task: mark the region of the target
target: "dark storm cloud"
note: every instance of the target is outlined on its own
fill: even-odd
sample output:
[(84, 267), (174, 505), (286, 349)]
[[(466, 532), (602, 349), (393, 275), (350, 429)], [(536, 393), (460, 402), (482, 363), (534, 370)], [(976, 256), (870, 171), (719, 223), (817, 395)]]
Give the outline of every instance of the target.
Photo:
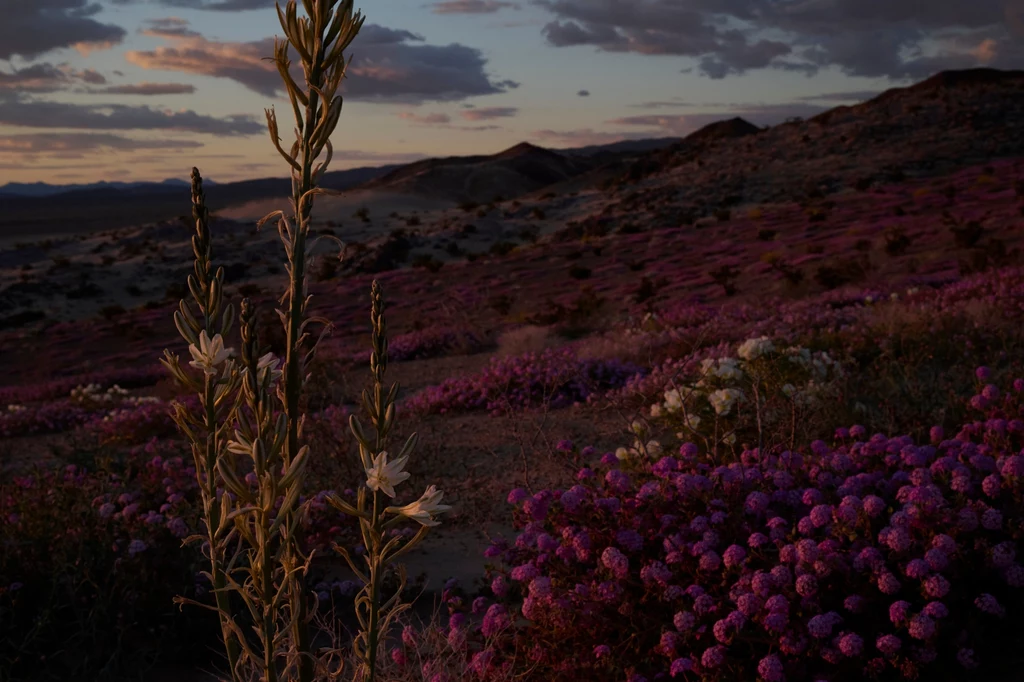
[(241, 115), (218, 118), (199, 114), (191, 110), (172, 112), (149, 107), (111, 104), (86, 105), (36, 100), (23, 97), (7, 96), (0, 93), (0, 125), (40, 128), (62, 128), (96, 130), (172, 130), (221, 135), (250, 135), (264, 132), (265, 126), (253, 116)]
[(532, 0), (555, 16), (541, 31), (552, 46), (592, 45), (603, 51), (691, 57), (697, 61), (699, 72), (714, 79), (762, 68), (773, 68), (813, 75), (822, 69), (836, 68), (851, 76), (917, 79), (939, 70), (986, 66), (1009, 69), (1019, 65), (1024, 49), (1016, 38), (1024, 35), (1024, 0), (871, 0), (632, 0)]
[(121, 42), (127, 33), (122, 27), (98, 21), (92, 17), (102, 10), (101, 5), (83, 0), (12, 0), (3, 3), (2, 16), (0, 20), (0, 59), (9, 59), (15, 55), (30, 59), (59, 48), (75, 47), (82, 51), (107, 47)]
[[(418, 104), (429, 101), (455, 101), (475, 96), (502, 93), (520, 84), (511, 80), (493, 81), (485, 71), (486, 61), (480, 50), (455, 43), (444, 46), (423, 44), (424, 38), (409, 31), (368, 24), (363, 27), (350, 52), (353, 58), (342, 86), (344, 97), (354, 100)], [(208, 40), (176, 24), (171, 34), (163, 26), (145, 29), (144, 34), (165, 38), (171, 44), (149, 51), (128, 51), (125, 58), (130, 62), (145, 69), (166, 70), (231, 79), (264, 96), (272, 97), (284, 94), (280, 78), (273, 63), (263, 58), (273, 55), (273, 38), (247, 42), (221, 42)], [(296, 59), (293, 65), (297, 81), (301, 82), (301, 68)]]

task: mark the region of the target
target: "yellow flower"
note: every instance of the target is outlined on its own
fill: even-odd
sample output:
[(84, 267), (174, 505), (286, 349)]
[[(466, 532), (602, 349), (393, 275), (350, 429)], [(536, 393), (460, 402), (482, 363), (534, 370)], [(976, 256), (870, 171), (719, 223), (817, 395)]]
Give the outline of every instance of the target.
[(407, 455), (392, 462), (387, 462), (388, 452), (383, 451), (374, 457), (373, 466), (366, 470), (367, 480), (367, 485), (372, 491), (380, 490), (391, 498), (395, 498), (394, 486), (409, 478), (410, 474), (402, 470), (408, 459)]
[(451, 509), (448, 505), (438, 504), (443, 496), (443, 492), (436, 489), (435, 485), (430, 485), (419, 500), (402, 507), (387, 507), (385, 511), (405, 516), (414, 520), (425, 526), (437, 526), (440, 522), (434, 519), (435, 516)]

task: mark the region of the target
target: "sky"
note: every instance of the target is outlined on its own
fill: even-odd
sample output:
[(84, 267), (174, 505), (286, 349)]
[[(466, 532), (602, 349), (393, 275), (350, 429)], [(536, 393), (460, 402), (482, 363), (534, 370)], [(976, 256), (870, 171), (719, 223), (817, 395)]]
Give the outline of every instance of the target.
[[(656, 137), (683, 136), (712, 121), (740, 116), (762, 127), (865, 100), (889, 88), (909, 85), (942, 70), (981, 67), (1016, 69), (1024, 65), (1024, 0), (355, 0), (366, 23), (345, 54), (352, 58), (341, 91), (345, 104), (334, 136), (332, 170), (408, 162), (421, 158), (497, 153), (522, 141), (556, 149)], [(58, 184), (110, 181), (187, 180), (193, 165), (217, 182), (288, 175), (288, 169), (269, 141), (263, 109), (276, 108), (286, 149), (292, 140), (290, 105), (271, 61), (274, 37), (283, 35), (272, 0), (0, 0), (0, 183), (41, 181)]]

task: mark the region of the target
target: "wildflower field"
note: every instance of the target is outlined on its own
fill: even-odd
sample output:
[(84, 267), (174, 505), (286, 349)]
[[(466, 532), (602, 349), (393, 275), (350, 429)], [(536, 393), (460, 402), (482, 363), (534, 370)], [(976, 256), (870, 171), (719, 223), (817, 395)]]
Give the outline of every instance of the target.
[[(420, 268), (336, 275), (311, 283), (310, 220), (340, 114), (344, 57), (363, 23), (349, 0), (293, 0), (279, 10), (284, 39), (274, 52), (297, 117), (295, 146), (281, 147), (276, 113), (266, 112), (270, 137), (292, 171), (292, 212), (270, 214), (283, 246), (279, 292), (243, 296), (225, 284), (218, 221), (209, 215), (201, 173), (193, 168), (190, 261), (180, 300), (99, 317), (0, 332), (7, 382), (0, 390), (0, 680), (153, 680), (172, 669), (176, 679), (264, 680), (729, 682), (1020, 680), (1024, 633), (1024, 449), (1024, 269), (1019, 258), (1024, 200), (1024, 158), (998, 158), (929, 177), (894, 180), (836, 195), (825, 227), (794, 197), (700, 224), (558, 237), (429, 273)], [(411, 575), (404, 565), (414, 554), (493, 523), (514, 529), (491, 538), (475, 579)], [(288, 46), (302, 61), (308, 83), (288, 77)]]

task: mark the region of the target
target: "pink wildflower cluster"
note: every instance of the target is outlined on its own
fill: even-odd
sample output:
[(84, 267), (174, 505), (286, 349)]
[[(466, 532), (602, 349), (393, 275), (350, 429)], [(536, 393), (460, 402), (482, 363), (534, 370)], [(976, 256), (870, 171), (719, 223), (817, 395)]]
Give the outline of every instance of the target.
[[(870, 436), (859, 426), (837, 430), (835, 443), (813, 442), (807, 452), (745, 450), (738, 461), (715, 465), (690, 443), (645, 471), (621, 471), (613, 455), (604, 456), (605, 472), (584, 469), (571, 489), (509, 494), (521, 532), (513, 544), (497, 543), (487, 552), (509, 566), (492, 575), (491, 588), (506, 612), (530, 622), (508, 636), (518, 644), (534, 643), (532, 662), (549, 671), (548, 679), (606, 678), (610, 674), (713, 680), (760, 678), (766, 680), (924, 678), (945, 666), (973, 667), (995, 652), (1006, 637), (1005, 619), (1021, 615), (1024, 573), (1018, 552), (1024, 490), (1024, 426), (1020, 379), (1005, 391), (985, 383), (986, 370), (979, 370), (985, 418), (965, 424), (952, 439), (935, 427), (928, 445), (905, 437)], [(565, 651), (595, 651), (594, 657), (577, 657), (567, 671)]]
[[(488, 340), (478, 333), (468, 329), (445, 326), (432, 326), (419, 330), (394, 336), (388, 340), (388, 360), (396, 362), (425, 359), (458, 353), (469, 354), (484, 350)], [(361, 351), (352, 356), (353, 361), (363, 364), (369, 363), (369, 352)]]
[(518, 408), (536, 407), (545, 403), (556, 409), (586, 400), (592, 394), (623, 386), (629, 378), (645, 372), (642, 367), (612, 359), (579, 358), (572, 349), (548, 349), (541, 353), (529, 353), (519, 356), (492, 360), (490, 364), (478, 373), (465, 377), (448, 379), (439, 385), (430, 387), (408, 399), (407, 408), (422, 413), (445, 413), (461, 411), (485, 410), (501, 414), (507, 407)]

